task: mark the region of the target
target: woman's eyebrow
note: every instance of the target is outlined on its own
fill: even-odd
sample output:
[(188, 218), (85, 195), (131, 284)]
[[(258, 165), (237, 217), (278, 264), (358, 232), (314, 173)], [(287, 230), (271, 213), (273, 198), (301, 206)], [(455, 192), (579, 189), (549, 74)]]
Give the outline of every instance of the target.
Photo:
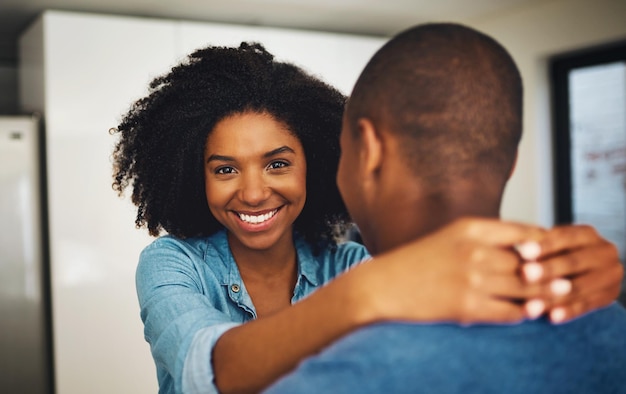
[[(294, 150), (288, 146), (282, 146), (272, 150), (263, 154), (263, 158), (267, 158), (283, 153), (289, 152), (295, 154)], [(213, 161), (217, 161), (234, 162), (237, 160), (233, 157), (216, 154), (211, 154), (207, 159), (207, 163)]]
[(214, 154), (212, 155), (210, 155), (207, 159), (207, 163), (211, 162), (212, 161), (217, 161), (234, 162), (236, 161), (235, 158), (228, 156), (226, 156)]
[(296, 154), (294, 150), (288, 146), (283, 146), (268, 152), (263, 155), (264, 158), (268, 158), (279, 154), (288, 152)]

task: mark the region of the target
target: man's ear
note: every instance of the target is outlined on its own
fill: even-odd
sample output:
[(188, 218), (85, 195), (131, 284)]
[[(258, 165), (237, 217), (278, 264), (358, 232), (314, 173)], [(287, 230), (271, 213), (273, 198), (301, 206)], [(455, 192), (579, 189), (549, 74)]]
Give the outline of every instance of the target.
[(361, 142), (360, 159), (363, 164), (362, 168), (366, 176), (368, 177), (378, 172), (382, 164), (383, 149), (381, 136), (371, 120), (366, 118), (362, 118), (358, 120), (358, 131), (360, 135)]

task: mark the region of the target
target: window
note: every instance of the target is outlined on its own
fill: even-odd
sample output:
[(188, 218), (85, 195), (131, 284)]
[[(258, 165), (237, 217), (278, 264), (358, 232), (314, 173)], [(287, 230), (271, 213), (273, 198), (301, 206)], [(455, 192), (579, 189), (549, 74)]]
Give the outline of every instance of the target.
[[(555, 208), (557, 223), (584, 223), (593, 225), (601, 235), (616, 244), (623, 263), (626, 259), (626, 41), (612, 45), (563, 55), (551, 59), (554, 119), (555, 197)], [(622, 288), (620, 302), (626, 303), (626, 289)]]

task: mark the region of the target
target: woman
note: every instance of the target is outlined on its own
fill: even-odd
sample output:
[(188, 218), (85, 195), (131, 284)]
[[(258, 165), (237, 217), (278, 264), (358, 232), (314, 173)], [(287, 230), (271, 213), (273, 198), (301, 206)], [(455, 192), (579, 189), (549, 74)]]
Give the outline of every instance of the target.
[[(339, 157), (338, 143), (344, 98), (339, 92), (290, 64), (275, 61), (261, 45), (244, 43), (238, 48), (211, 47), (194, 52), (187, 61), (152, 82), (150, 94), (137, 102), (119, 125), (120, 138), (114, 152), (114, 187), (119, 193), (131, 185), (133, 202), (138, 206), (136, 226), (145, 226), (154, 237), (164, 231), (170, 234), (157, 239), (142, 252), (137, 271), (137, 289), (145, 331), (156, 365), (161, 392), (258, 391), (295, 366), (299, 361), (357, 327), (377, 321), (394, 319), (476, 321), (514, 321), (543, 312), (543, 307), (526, 309), (520, 300), (550, 296), (548, 274), (539, 284), (520, 281), (517, 270), (519, 259), (514, 253), (485, 254), (463, 272), (436, 276), (414, 256), (430, 257), (417, 244), (348, 269), (369, 257), (362, 246), (351, 242), (336, 244), (337, 235), (344, 234), (349, 220), (334, 181)], [(469, 277), (499, 275), (514, 285), (497, 290), (483, 288)], [(492, 297), (489, 302), (471, 307), (462, 297), (474, 291)], [(436, 291), (420, 294), (420, 278), (435, 277)], [(402, 267), (401, 276), (386, 267)], [(538, 236), (539, 230), (529, 228), (527, 235)]]

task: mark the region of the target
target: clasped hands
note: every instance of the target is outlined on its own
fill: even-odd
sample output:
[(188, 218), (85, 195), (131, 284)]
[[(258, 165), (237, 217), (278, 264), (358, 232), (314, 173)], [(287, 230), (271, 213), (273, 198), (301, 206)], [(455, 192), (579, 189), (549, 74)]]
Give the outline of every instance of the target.
[(387, 319), (430, 321), (450, 321), (466, 324), (487, 322), (500, 323), (515, 322), (545, 315), (554, 323), (562, 323), (609, 304), (618, 297), (624, 272), (616, 246), (601, 237), (592, 227), (584, 225), (566, 225), (547, 230), (536, 226), (481, 218), (462, 218), (427, 236), (386, 253), (395, 257), (377, 271), (385, 277), (386, 289), (371, 289), (376, 295), (380, 291), (386, 292), (385, 313)]

